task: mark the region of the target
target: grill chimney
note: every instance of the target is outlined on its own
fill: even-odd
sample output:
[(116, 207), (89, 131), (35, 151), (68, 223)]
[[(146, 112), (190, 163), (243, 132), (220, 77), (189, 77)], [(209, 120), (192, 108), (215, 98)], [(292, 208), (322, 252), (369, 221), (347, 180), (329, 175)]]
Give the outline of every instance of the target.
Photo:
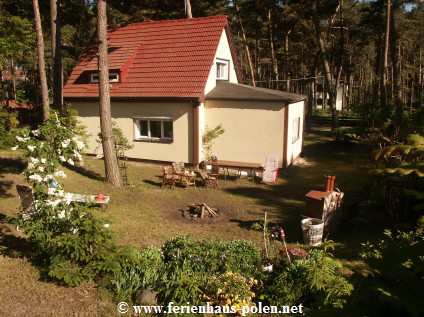
[(334, 175), (326, 175), (324, 176), (325, 180), (325, 185), (324, 183), (325, 190), (326, 192), (330, 192), (334, 191), (334, 188), (336, 176)]

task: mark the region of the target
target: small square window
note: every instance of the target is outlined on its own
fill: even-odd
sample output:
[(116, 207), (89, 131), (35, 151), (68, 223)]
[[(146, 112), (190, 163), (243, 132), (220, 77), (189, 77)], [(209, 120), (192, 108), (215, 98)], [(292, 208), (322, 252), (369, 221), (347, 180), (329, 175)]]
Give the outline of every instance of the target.
[(228, 80), (229, 78), (229, 69), (228, 64), (229, 66), (229, 61), (223, 60), (217, 60), (216, 64), (217, 74), (217, 80)]

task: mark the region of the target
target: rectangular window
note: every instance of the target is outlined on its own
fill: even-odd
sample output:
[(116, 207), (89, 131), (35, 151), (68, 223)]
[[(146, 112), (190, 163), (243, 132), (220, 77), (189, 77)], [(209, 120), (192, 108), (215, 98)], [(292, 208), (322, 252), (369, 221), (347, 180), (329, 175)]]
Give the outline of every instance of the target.
[(292, 143), (296, 142), (300, 137), (300, 117), (298, 117), (293, 120), (292, 138)]
[(142, 140), (151, 140), (153, 141), (158, 140), (173, 141), (173, 122), (171, 118), (156, 118), (152, 117), (150, 118), (146, 118), (134, 119), (137, 128), (136, 132), (135, 139)]
[[(115, 72), (110, 72), (109, 75), (109, 82), (119, 82), (119, 73)], [(97, 73), (91, 73), (91, 78), (90, 76), (91, 82), (95, 83), (99, 82), (99, 74)]]
[(217, 72), (217, 80), (229, 80), (229, 69), (228, 64), (229, 66), (229, 61), (225, 60), (217, 60), (216, 64)]

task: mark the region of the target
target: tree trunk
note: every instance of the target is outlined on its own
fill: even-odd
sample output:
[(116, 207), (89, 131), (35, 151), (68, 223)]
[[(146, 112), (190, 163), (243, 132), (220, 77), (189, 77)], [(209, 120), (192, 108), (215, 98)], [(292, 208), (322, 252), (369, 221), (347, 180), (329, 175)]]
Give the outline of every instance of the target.
[(388, 56), (389, 44), (390, 28), (391, 4), (390, 0), (387, 0), (386, 19), (386, 25), (385, 40), (383, 56), (383, 61), (380, 76), (380, 100), (381, 106), (387, 108), (388, 99), (387, 98), (388, 90), (387, 92), (388, 69)]
[(236, 1), (233, 1), (236, 11), (237, 17), (239, 22), (243, 40), (245, 48), (248, 61), (249, 68), (250, 72), (251, 82), (252, 86), (256, 86), (256, 85), (253, 66), (252, 62), (249, 48), (245, 32), (240, 14), (238, 5)]
[(13, 93), (13, 97), (15, 101), (17, 100), (16, 85), (16, 80), (15, 67), (14, 58), (11, 58), (11, 71), (12, 83)]
[(335, 131), (338, 127), (338, 115), (336, 107), (337, 82), (335, 86), (333, 78), (330, 67), (325, 46), (322, 37), (320, 23), (319, 19), (317, 15), (317, 5), (315, 1), (313, 3), (313, 20), (315, 31), (315, 35), (321, 57), (322, 64), (324, 71), (324, 76), (328, 91), (329, 99), (329, 104), (332, 116), (332, 131)]
[(185, 6), (186, 14), (187, 18), (191, 19), (192, 17), (192, 13), (191, 4), (190, 0), (184, 0), (185, 2)]
[(273, 29), (271, 15), (271, 9), (269, 9), (268, 12), (269, 33), (269, 41), (271, 58), (272, 66), (272, 72), (273, 76), (272, 76), (274, 80), (279, 80), (278, 66), (274, 47), (274, 42)]
[(63, 113), (63, 96), (62, 92), (63, 88), (63, 72), (61, 50), (61, 28), (60, 13), (58, 8), (60, 8), (60, 0), (50, 0), (50, 9), (51, 27), (52, 49), (53, 75), (53, 107), (61, 113)]
[(97, 26), (98, 48), (99, 89), (99, 103), (101, 135), (104, 158), (106, 177), (110, 183), (117, 187), (121, 187), (122, 183), (115, 150), (112, 126), (110, 96), (109, 72), (108, 65), (108, 54), (107, 31), (106, 0), (98, 0), (97, 9), (98, 13)]
[(47, 81), (44, 54), (44, 43), (40, 16), (38, 0), (33, 0), (33, 6), (35, 19), (36, 33), (37, 37), (38, 57), (38, 64), (40, 80), (42, 99), (43, 117), (43, 121), (48, 120), (49, 116), (49, 102)]

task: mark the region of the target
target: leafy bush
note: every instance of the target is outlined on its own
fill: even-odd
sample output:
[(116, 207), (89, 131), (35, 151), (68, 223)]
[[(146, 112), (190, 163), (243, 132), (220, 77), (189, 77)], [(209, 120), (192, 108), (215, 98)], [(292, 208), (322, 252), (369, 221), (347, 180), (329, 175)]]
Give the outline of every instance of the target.
[(0, 149), (9, 149), (15, 145), (16, 141), (15, 136), (16, 138), (17, 132), (16, 128), (19, 123), (17, 119), (17, 113), (9, 113), (4, 109), (2, 105), (0, 105)]
[(270, 305), (282, 306), (283, 305), (295, 305), (302, 304), (306, 307), (311, 308), (321, 308), (325, 306), (341, 307), (346, 301), (347, 296), (351, 293), (353, 287), (340, 273), (341, 264), (338, 260), (334, 259), (331, 254), (326, 250), (329, 246), (328, 241), (323, 250), (316, 249), (311, 251), (308, 255), (305, 260), (297, 260), (288, 265), (274, 280), (266, 292)]
[(361, 255), (365, 261), (371, 268), (371, 273), (366, 277), (361, 278), (360, 282), (355, 290), (357, 303), (352, 303), (364, 307), (371, 306), (370, 300), (372, 299), (372, 310), (375, 314), (379, 314), (383, 315), (389, 313), (393, 315), (404, 316), (420, 316), (424, 314), (424, 308), (422, 304), (422, 295), (424, 291), (424, 285), (422, 281), (424, 276), (424, 228), (419, 228), (414, 231), (408, 232), (399, 232), (396, 234), (389, 230), (384, 231), (386, 239), (382, 239), (375, 245), (368, 243), (363, 244), (363, 250)]
[(202, 285), (204, 285), (204, 278), (201, 273), (194, 271), (192, 267), (185, 261), (180, 265), (172, 262), (166, 269), (166, 273), (158, 287), (157, 302), (162, 305), (165, 305), (172, 301), (176, 305), (184, 305), (188, 302), (192, 305), (199, 305), (201, 302), (200, 297), (203, 293)]
[(205, 293), (202, 297), (203, 302), (209, 302), (213, 306), (233, 306), (237, 312), (241, 312), (242, 306), (252, 306), (253, 304), (252, 300), (255, 295), (251, 290), (252, 286), (258, 282), (251, 278), (247, 278), (238, 273), (227, 272), (229, 273), (224, 273), (217, 276), (213, 276), (207, 284), (205, 289)]
[(187, 236), (182, 236), (170, 240), (162, 247), (164, 258), (166, 264), (175, 263), (181, 265), (186, 262), (195, 272), (202, 272), (205, 276), (205, 280), (210, 275), (217, 273), (232, 272), (239, 272), (251, 276), (257, 276), (260, 272), (260, 265), (261, 259), (259, 247), (250, 241), (238, 240), (230, 242), (215, 241), (211, 240), (195, 241)]

